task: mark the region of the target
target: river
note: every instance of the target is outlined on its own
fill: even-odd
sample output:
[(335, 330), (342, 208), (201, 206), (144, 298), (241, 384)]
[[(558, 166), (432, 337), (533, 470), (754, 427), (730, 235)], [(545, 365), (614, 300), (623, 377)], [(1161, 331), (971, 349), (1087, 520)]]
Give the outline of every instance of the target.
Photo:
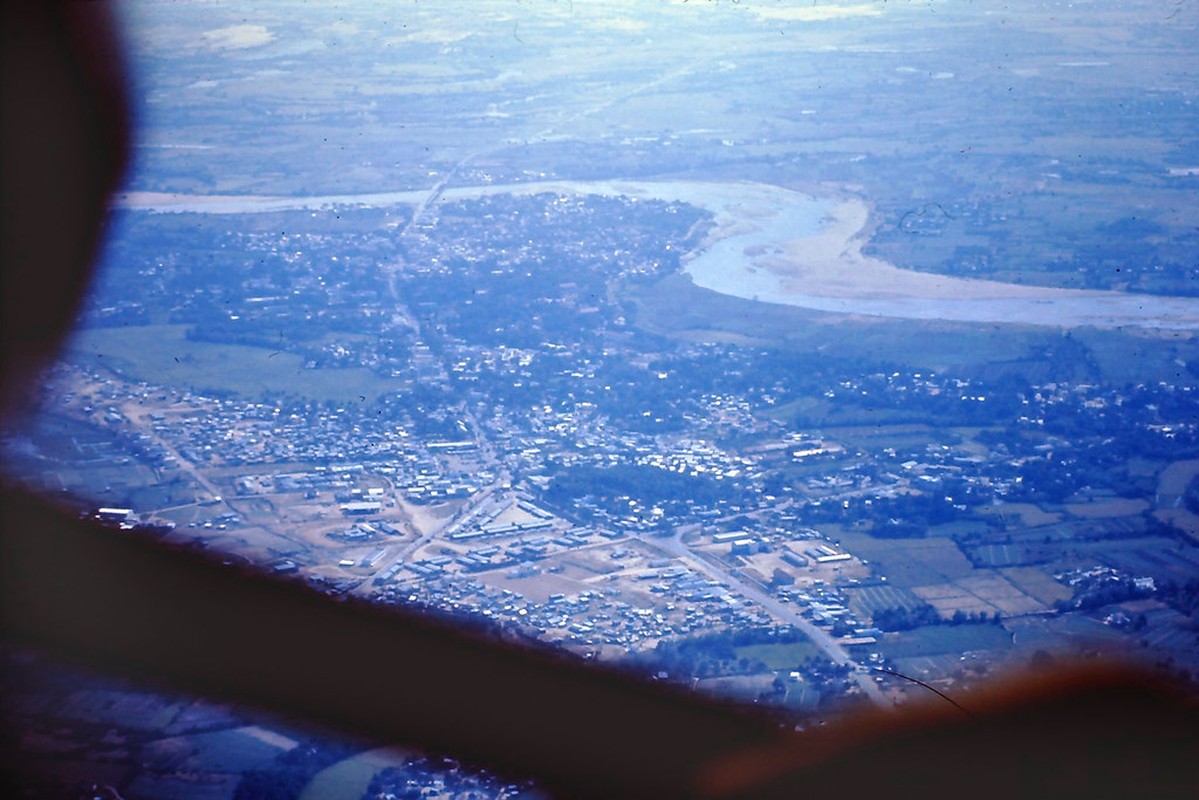
[[(902, 269), (862, 253), (871, 209), (856, 197), (815, 197), (772, 185), (744, 182), (658, 181), (612, 181), (551, 181), (453, 188), (441, 192), (444, 201), (494, 194), (530, 194), (542, 192), (628, 196), (643, 199), (678, 200), (712, 212), (716, 226), (699, 248), (684, 259), (683, 267), (696, 285), (730, 296), (842, 314), (979, 323), (1010, 323), (1059, 327), (1199, 329), (1199, 298), (1173, 297), (1118, 292), (1049, 288), (945, 276)], [(188, 195), (134, 192), (117, 197), (117, 207), (162, 212), (237, 214), (298, 209), (325, 209), (342, 206), (418, 205), (429, 197), (428, 189), (395, 192), (304, 197)]]

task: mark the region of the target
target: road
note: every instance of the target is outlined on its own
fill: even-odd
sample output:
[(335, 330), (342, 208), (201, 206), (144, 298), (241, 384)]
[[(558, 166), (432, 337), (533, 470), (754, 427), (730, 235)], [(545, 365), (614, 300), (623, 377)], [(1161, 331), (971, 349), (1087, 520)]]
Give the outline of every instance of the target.
[[(119, 408), (130, 421), (132, 427), (146, 434), (153, 443), (163, 449), (170, 457), (174, 458), (180, 472), (190, 478), (214, 499), (220, 497), (220, 502), (211, 504), (214, 510), (210, 512), (211, 517), (226, 512), (242, 514), (233, 502), (252, 499), (248, 496), (232, 497), (233, 503), (201, 469), (184, 457), (170, 441), (157, 433), (152, 422), (149, 418), (150, 410), (130, 400)], [(311, 546), (309, 542), (291, 532), (286, 525), (276, 524), (263, 520), (258, 520), (254, 524), (283, 539), (294, 543), (303, 551)], [(158, 514), (191, 506), (209, 505), (198, 501), (156, 509), (148, 509), (149, 513)], [(272, 495), (258, 496), (270, 502), (276, 498)]]
[(223, 496), (221, 490), (196, 468), (194, 464), (182, 456), (176, 447), (168, 440), (158, 434), (148, 418), (150, 411), (132, 401), (121, 404), (120, 410), (130, 421), (132, 427), (147, 435), (152, 443), (164, 451), (175, 460), (179, 470), (208, 492), (213, 499)]
[(874, 680), (874, 674), (860, 672), (857, 663), (833, 636), (804, 617), (796, 606), (785, 604), (752, 583), (742, 579), (726, 568), (693, 551), (683, 542), (680, 533), (671, 537), (643, 539), (644, 543), (664, 551), (684, 561), (697, 570), (722, 583), (758, 604), (779, 621), (792, 625), (801, 630), (833, 663), (850, 667), (850, 675), (869, 699), (881, 708), (892, 709), (893, 705), (883, 694)]
[(396, 554), (382, 562), (356, 587), (355, 592), (361, 594), (370, 594), (374, 592), (373, 580), (375, 576), (397, 564), (401, 564), (422, 548), (444, 537), (447, 531), (453, 527), (458, 519), (470, 509), (488, 500), (511, 479), (506, 473), (501, 473), (494, 482), (476, 492), (464, 505), (457, 514), (442, 521), (414, 540), (404, 545)]

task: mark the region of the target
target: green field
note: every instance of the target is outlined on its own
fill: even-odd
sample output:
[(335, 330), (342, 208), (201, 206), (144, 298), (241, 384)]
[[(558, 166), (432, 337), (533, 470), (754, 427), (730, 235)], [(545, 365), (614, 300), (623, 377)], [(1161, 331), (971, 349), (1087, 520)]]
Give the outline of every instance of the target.
[(1072, 592), (1070, 588), (1054, 579), (1050, 574), (1034, 567), (1012, 567), (999, 572), (1010, 582), (1025, 593), (1048, 606), (1052, 606), (1057, 601), (1070, 599)]
[(908, 590), (893, 586), (885, 585), (853, 589), (845, 589), (850, 609), (861, 618), (872, 618), (877, 611), (885, 609), (902, 608), (911, 611), (927, 604)]
[(951, 323), (859, 317), (823, 313), (785, 305), (758, 302), (719, 294), (696, 286), (687, 275), (673, 274), (654, 286), (626, 290), (637, 309), (635, 321), (640, 326), (658, 333), (691, 339), (733, 334), (765, 344), (782, 344), (789, 348), (809, 350), (836, 358), (941, 369), (1024, 362), (1032, 351), (1052, 338), (1046, 331), (1014, 326), (989, 328)]
[(1004, 627), (992, 624), (970, 625), (946, 625), (926, 626), (898, 633), (885, 635), (878, 643), (878, 650), (887, 658), (892, 659), (945, 654), (959, 654), (971, 651), (1008, 649), (1012, 643), (1012, 636)]
[(1066, 615), (1032, 616), (1007, 620), (1003, 625), (1012, 631), (1014, 644), (1023, 652), (1031, 653), (1037, 649), (1053, 651), (1067, 651), (1098, 646), (1114, 648), (1119, 648), (1127, 644), (1129, 638), (1122, 632), (1086, 615), (1078, 614), (1064, 614)]
[(1128, 333), (1091, 329), (1080, 329), (1076, 334), (1076, 339), (1088, 348), (1094, 363), (1104, 378), (1115, 383), (1144, 381), (1148, 375), (1174, 375), (1178, 381), (1188, 382), (1185, 372), (1177, 370), (1177, 359), (1190, 360), (1196, 343), (1193, 333), (1174, 331), (1132, 331)]
[(1015, 373), (1030, 381), (1069, 380), (1106, 380), (1131, 383), (1167, 373), (1185, 381), (1185, 373), (1177, 369), (1177, 359), (1189, 359), (1196, 340), (1189, 332), (1096, 330), (1083, 328), (1065, 335), (1057, 329), (1015, 325), (976, 325), (938, 321), (903, 320), (824, 313), (785, 305), (759, 302), (724, 295), (696, 286), (685, 274), (672, 274), (653, 286), (627, 287), (622, 291), (635, 308), (634, 323), (652, 332), (689, 341), (738, 341), (817, 353), (863, 366), (881, 365), (961, 371), (992, 379)]
[[(854, 448), (870, 449), (923, 447), (931, 443), (957, 444), (961, 438), (950, 429), (938, 428), (924, 424), (888, 424), (881, 419), (875, 424), (838, 426), (822, 424), (821, 431), (832, 441)], [(835, 422), (841, 423), (847, 418), (842, 414)]]
[(984, 515), (997, 517), (1005, 521), (1018, 519), (1022, 527), (1035, 527), (1054, 524), (1062, 519), (1061, 513), (1046, 510), (1037, 505), (1030, 503), (1004, 503), (996, 505), (985, 506), (978, 512)]
[(845, 529), (838, 538), (846, 551), (880, 565), (880, 571), (886, 575), (891, 586), (904, 588), (949, 582), (971, 575), (974, 569), (953, 540), (942, 537), (929, 537), (917, 539), (878, 539), (858, 530)]
[(772, 691), (772, 683), (775, 677), (773, 673), (762, 673), (753, 675), (741, 675), (702, 679), (696, 682), (696, 689), (701, 692), (722, 699), (750, 703), (756, 702), (760, 694), (764, 692), (768, 693)]
[(998, 543), (1000, 544), (986, 544), (968, 549), (971, 559), (982, 568), (1011, 567), (1038, 563), (1046, 561), (1050, 558), (1050, 547), (1044, 546)]
[(737, 659), (747, 658), (753, 661), (762, 661), (770, 670), (793, 669), (809, 657), (818, 657), (823, 654), (817, 646), (807, 641), (785, 644), (768, 644), (748, 645), (736, 648)]
[(407, 758), (404, 754), (394, 748), (389, 747), (366, 751), (334, 764), (317, 773), (299, 795), (299, 800), (340, 800), (340, 798), (359, 798), (365, 793), (373, 776), (386, 767), (401, 766)]
[(187, 325), (151, 325), (134, 327), (86, 329), (78, 332), (68, 345), (68, 359), (90, 366), (109, 370), (126, 378), (162, 386), (204, 393), (233, 394), (245, 399), (257, 399), (274, 394), (290, 395), (317, 402), (372, 402), (385, 393), (395, 391), (402, 386), (398, 382), (381, 378), (366, 369), (304, 369), (302, 358), (297, 355), (255, 347), (195, 341), (186, 338)]
[(1160, 580), (1186, 581), (1193, 578), (1199, 568), (1199, 549), (1189, 542), (1161, 537), (1142, 537), (1123, 540), (1078, 543), (1071, 553), (1077, 552), (1084, 560), (1089, 558), (1136, 575), (1148, 575)]
[(1192, 481), (1199, 477), (1199, 459), (1171, 463), (1160, 475), (1159, 493), (1164, 496), (1163, 503), (1171, 503), (1184, 494)]

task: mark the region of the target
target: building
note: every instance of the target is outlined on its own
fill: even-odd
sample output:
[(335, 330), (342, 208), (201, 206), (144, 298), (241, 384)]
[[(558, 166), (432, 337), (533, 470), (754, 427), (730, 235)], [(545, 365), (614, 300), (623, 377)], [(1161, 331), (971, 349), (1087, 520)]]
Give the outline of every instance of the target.
[(343, 514), (350, 515), (366, 515), (378, 513), (382, 510), (382, 504), (374, 501), (356, 501), (342, 504), (340, 508)]

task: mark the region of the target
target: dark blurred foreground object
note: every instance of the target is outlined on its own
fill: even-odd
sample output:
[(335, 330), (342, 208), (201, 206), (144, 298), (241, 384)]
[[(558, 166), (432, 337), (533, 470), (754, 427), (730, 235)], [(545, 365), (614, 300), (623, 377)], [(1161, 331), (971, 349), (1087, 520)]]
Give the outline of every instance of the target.
[(298, 582), (286, 583), (66, 516), (45, 501), (8, 491), (5, 498), (0, 555), (0, 626), (8, 636), (81, 663), (272, 710), (377, 740), (444, 752), (517, 778), (531, 776), (562, 796), (663, 797), (875, 796), (882, 791), (980, 797), (1199, 797), (1199, 719), (1193, 697), (1137, 674), (1104, 669), (1058, 673), (959, 698), (968, 713), (935, 698), (916, 711), (862, 713), (827, 727), (796, 734), (778, 725), (777, 718), (501, 641), (498, 637), (463, 631), (450, 621), (319, 595)]
[(0, 412), (11, 414), (20, 403), (38, 367), (54, 356), (63, 336), (73, 322), (90, 272), (108, 196), (117, 186), (128, 156), (127, 107), (120, 51), (112, 22), (104, 3), (66, 3), (41, 0), (8, 0), (2, 7), (3, 28), (0, 39), (3, 158), (0, 168), (3, 184), (3, 210), (0, 219), (0, 364)]
[[(1078, 670), (969, 697), (969, 715), (945, 703), (902, 713), (874, 712), (805, 734), (789, 732), (767, 715), (463, 631), (411, 611), (388, 611), (329, 597), (96, 526), (5, 484), (0, 511), (0, 633), (69, 660), (252, 705), (392, 743), (445, 752), (510, 775), (530, 776), (564, 796), (628, 797), (911, 796), (1030, 797), (1199, 797), (1199, 719), (1193, 697), (1138, 673)], [(3, 409), (11, 421), (21, 394), (64, 335), (85, 287), (107, 196), (114, 188), (126, 155), (125, 105), (115, 41), (101, 4), (10, 2), (4, 8), (3, 59)], [(2, 761), (13, 765), (20, 753), (6, 752)]]

